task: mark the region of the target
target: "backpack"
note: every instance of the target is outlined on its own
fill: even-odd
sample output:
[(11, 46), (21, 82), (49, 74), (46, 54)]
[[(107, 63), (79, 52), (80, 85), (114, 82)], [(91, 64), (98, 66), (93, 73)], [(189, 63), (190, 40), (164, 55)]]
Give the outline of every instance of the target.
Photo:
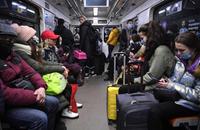
[(94, 27), (92, 26), (93, 25), (89, 26), (88, 30), (88, 34), (90, 42), (91, 43), (96, 43), (98, 38), (98, 35)]

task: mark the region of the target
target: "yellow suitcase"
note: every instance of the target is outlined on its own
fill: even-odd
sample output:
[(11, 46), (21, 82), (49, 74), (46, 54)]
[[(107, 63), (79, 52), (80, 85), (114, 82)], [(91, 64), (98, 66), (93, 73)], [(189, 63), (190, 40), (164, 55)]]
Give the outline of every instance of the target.
[(116, 114), (117, 116), (116, 111), (116, 98), (118, 93), (119, 87), (116, 85), (109, 85), (107, 89), (107, 114), (108, 120), (113, 120), (113, 121), (117, 119)]
[(116, 100), (117, 94), (118, 96), (119, 85), (117, 84), (119, 79), (122, 78), (122, 75), (123, 77), (123, 84), (125, 84), (125, 77), (123, 75), (125, 75), (125, 70), (119, 74), (121, 75), (118, 76), (118, 78), (116, 78), (117, 73), (116, 70), (116, 59), (117, 55), (122, 55), (124, 58), (124, 67), (126, 62), (126, 57), (125, 53), (121, 52), (117, 52), (115, 53), (114, 54), (114, 82), (113, 80), (114, 84), (112, 85), (113, 84), (109, 85), (108, 84), (107, 91), (107, 117), (109, 121), (115, 121), (117, 118), (117, 111), (116, 113), (117, 108), (115, 107), (117, 107)]

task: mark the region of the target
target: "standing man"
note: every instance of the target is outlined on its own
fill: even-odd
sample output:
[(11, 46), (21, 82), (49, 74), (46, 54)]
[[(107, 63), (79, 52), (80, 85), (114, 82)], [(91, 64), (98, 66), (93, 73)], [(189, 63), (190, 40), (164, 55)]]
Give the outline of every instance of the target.
[(79, 19), (80, 23), (80, 49), (86, 53), (87, 54), (87, 58), (85, 70), (85, 77), (88, 77), (90, 73), (91, 74), (93, 75), (94, 73), (94, 59), (96, 52), (96, 41), (94, 40), (90, 40), (92, 39), (96, 39), (92, 37), (91, 33), (90, 33), (93, 28), (90, 22), (86, 20), (86, 17), (82, 15)]
[(65, 48), (66, 46), (70, 48), (68, 49), (72, 49), (72, 47), (74, 43), (74, 38), (72, 32), (64, 26), (64, 21), (65, 23), (64, 19), (60, 19), (62, 18), (58, 19), (58, 24), (55, 29), (54, 32), (55, 34), (60, 35), (62, 39), (62, 43), (61, 46)]

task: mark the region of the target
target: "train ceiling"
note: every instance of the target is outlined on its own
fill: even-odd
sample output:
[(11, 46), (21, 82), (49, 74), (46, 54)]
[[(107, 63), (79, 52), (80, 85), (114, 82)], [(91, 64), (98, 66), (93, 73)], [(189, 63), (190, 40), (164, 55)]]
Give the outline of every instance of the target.
[[(87, 17), (100, 17), (111, 19), (120, 19), (127, 15), (128, 14), (142, 4), (148, 0), (45, 0), (47, 1), (53, 5), (56, 8), (65, 15), (71, 19), (75, 19), (79, 16), (81, 15), (85, 15)], [(90, 4), (99, 4), (109, 3), (109, 6), (102, 7), (102, 5), (97, 5), (98, 14), (95, 16), (94, 15), (94, 9), (95, 7), (89, 7), (86, 5), (90, 2), (93, 2)]]

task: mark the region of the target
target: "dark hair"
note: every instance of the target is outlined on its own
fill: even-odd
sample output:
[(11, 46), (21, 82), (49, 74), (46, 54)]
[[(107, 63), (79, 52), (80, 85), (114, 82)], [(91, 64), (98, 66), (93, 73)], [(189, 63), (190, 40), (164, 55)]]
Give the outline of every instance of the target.
[(189, 48), (194, 49), (195, 53), (195, 55), (199, 54), (200, 52), (200, 45), (198, 39), (198, 38), (194, 33), (190, 32), (184, 32), (186, 33), (182, 33), (178, 35), (175, 39), (175, 42), (183, 44)]
[(141, 26), (138, 31), (140, 34), (140, 32), (147, 33), (148, 31), (148, 24), (145, 24)]
[(63, 25), (65, 21), (63, 20), (65, 19), (59, 18), (58, 21), (58, 25)]
[[(154, 53), (157, 47), (161, 45), (163, 45), (167, 46), (171, 51), (172, 49), (169, 42), (167, 40), (166, 34), (164, 30), (158, 23), (154, 21), (151, 21), (144, 26), (148, 26), (147, 31), (147, 39), (145, 53), (145, 64), (148, 65), (148, 62)], [(147, 65), (144, 69), (144, 73), (146, 73), (147, 72), (149, 67)]]
[(127, 22), (128, 25), (129, 22), (133, 22), (132, 18), (131, 20), (130, 18)]
[(138, 35), (133, 35), (132, 38), (133, 42), (137, 42), (141, 40), (140, 36)]

